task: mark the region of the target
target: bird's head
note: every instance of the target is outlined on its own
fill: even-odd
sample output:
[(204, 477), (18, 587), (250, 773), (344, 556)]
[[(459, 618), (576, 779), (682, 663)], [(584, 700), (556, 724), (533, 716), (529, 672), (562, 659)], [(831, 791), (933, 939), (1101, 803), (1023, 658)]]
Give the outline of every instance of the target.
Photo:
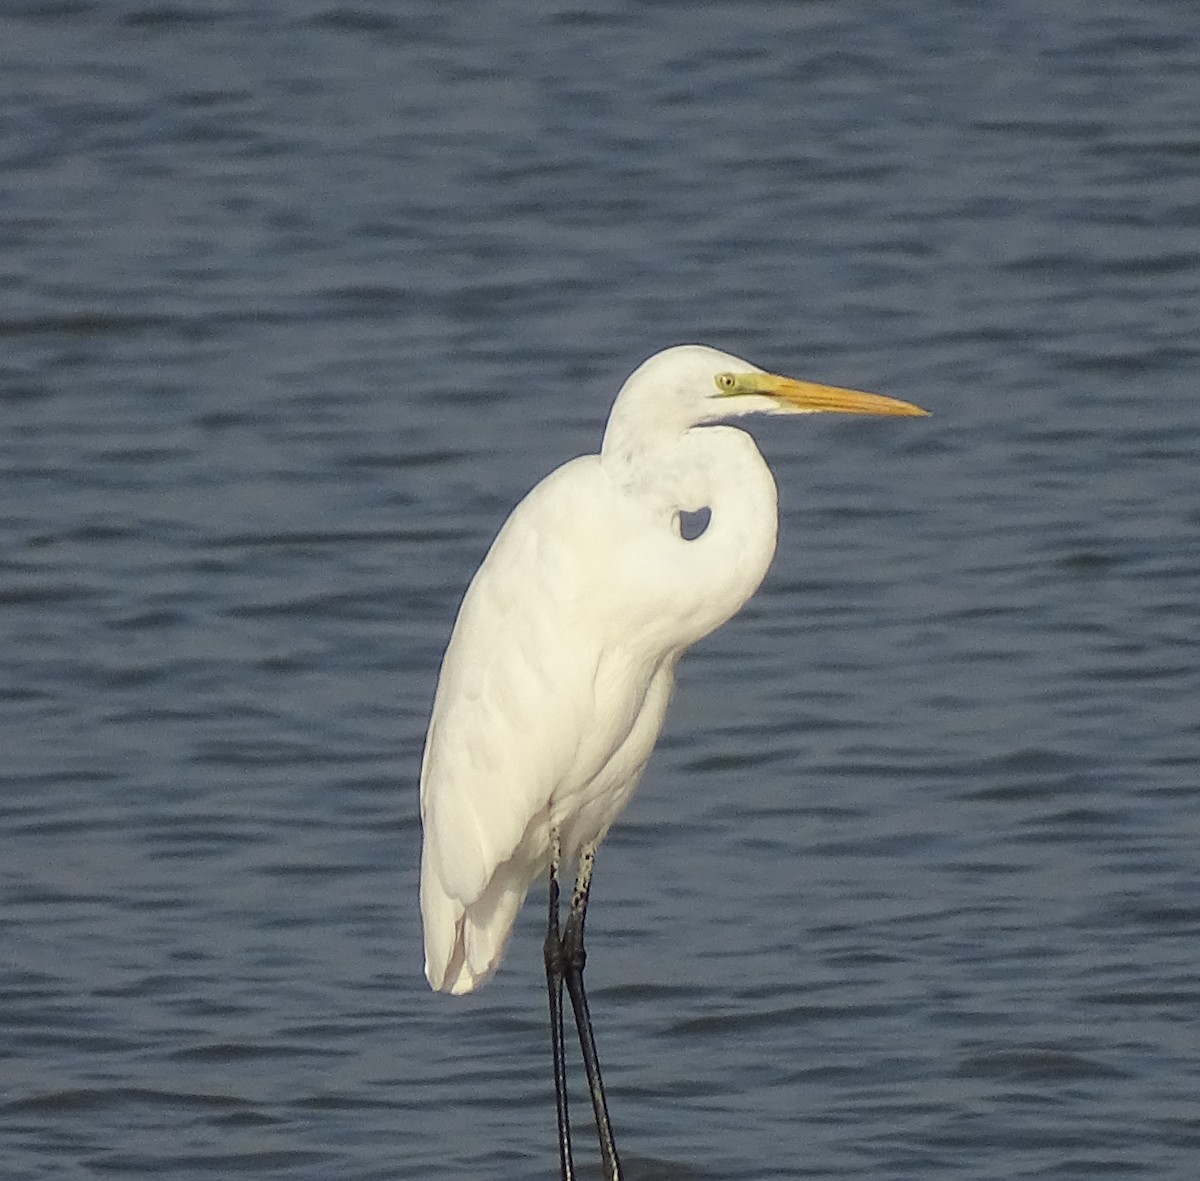
[(703, 345), (682, 345), (669, 348), (650, 357), (631, 374), (620, 391), (609, 422), (609, 432), (625, 433), (630, 427), (643, 435), (661, 432), (678, 434), (695, 426), (715, 423), (750, 414), (806, 414), (828, 412), (899, 416), (921, 416), (929, 413), (916, 405), (885, 396), (810, 382), (770, 373), (735, 356)]

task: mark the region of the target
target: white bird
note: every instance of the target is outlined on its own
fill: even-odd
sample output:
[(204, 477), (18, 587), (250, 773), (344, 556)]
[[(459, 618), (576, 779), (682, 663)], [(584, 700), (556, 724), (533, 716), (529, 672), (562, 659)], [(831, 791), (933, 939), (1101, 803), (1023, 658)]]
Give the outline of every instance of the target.
[[(466, 591), (441, 667), (421, 768), (422, 859), (420, 884), (427, 980), (437, 990), (459, 994), (479, 988), (496, 971), (527, 891), (549, 869), (550, 914), (545, 948), (563, 1179), (573, 1178), (562, 1040), (562, 984), (571, 996), (596, 1117), (605, 1178), (621, 1178), (583, 990), (583, 928), (595, 852), (635, 790), (659, 736), (682, 652), (733, 616), (761, 584), (777, 546), (777, 491), (771, 472), (750, 435), (723, 422), (743, 415), (836, 412), (913, 416), (927, 413), (908, 402), (776, 376), (713, 348), (685, 344), (653, 355), (628, 378), (614, 402), (599, 454), (575, 458), (547, 476), (514, 508)], [(570, 909), (561, 936), (558, 921), (559, 873), (568, 866), (579, 867)], [(683, 514), (709, 512), (707, 527), (690, 541), (680, 531)]]

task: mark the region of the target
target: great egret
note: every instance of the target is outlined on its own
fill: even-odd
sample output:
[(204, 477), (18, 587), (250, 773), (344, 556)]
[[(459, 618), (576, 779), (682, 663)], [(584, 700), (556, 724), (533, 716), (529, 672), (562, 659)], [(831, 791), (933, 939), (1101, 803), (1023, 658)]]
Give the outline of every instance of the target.
[[(514, 508), (466, 591), (441, 667), (420, 773), (423, 844), (420, 884), (427, 980), (434, 989), (457, 994), (473, 991), (494, 974), (531, 883), (549, 869), (549, 916), (544, 955), (549, 1001), (562, 1179), (573, 1179), (563, 1043), (562, 987), (565, 980), (574, 1011), (607, 1181), (621, 1178), (583, 986), (585, 916), (596, 849), (631, 798), (660, 732), (681, 653), (732, 617), (759, 587), (777, 546), (777, 491), (771, 472), (749, 434), (721, 423), (743, 415), (836, 412), (914, 416), (927, 412), (904, 401), (777, 376), (709, 347), (685, 344), (652, 355), (626, 380), (613, 405), (599, 454), (573, 459), (546, 477)], [(559, 874), (573, 864), (578, 870), (567, 918), (559, 930)], [(705, 509), (710, 513), (704, 532), (688, 541), (681, 531), (681, 516)]]

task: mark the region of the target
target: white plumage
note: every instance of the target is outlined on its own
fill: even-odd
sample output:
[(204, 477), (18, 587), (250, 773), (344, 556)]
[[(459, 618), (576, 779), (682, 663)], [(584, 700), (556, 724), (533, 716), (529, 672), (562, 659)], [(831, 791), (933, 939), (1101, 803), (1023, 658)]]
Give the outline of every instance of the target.
[[(808, 413), (824, 410), (895, 414), (924, 414), (909, 403), (776, 377), (737, 358), (702, 346), (679, 346), (657, 354), (630, 375), (613, 405), (600, 454), (573, 459), (543, 480), (515, 507), (468, 587), (443, 661), (420, 773), (424, 845), (420, 882), (428, 979), (434, 989), (463, 994), (477, 988), (495, 972), (528, 887), (547, 868), (556, 829), (565, 864), (602, 840), (635, 790), (661, 729), (680, 654), (731, 617), (757, 589), (776, 549), (777, 488), (750, 435), (717, 422), (748, 413)], [(690, 542), (680, 535), (679, 514), (704, 508), (711, 512), (707, 530)]]

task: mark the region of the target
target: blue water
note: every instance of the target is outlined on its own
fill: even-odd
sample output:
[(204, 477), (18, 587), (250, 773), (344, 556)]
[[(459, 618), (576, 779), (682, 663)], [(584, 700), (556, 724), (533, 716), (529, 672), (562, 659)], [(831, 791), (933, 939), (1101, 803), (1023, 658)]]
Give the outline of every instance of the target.
[[(1200, 10), (1156, 1), (998, 4), (420, 2), (13, 0), (0, 11), (0, 610), (5, 784), (0, 800), (0, 1174), (8, 1181), (89, 1178), (552, 1178), (557, 1172), (540, 954), (541, 897), (526, 910), (503, 970), (486, 990), (462, 1001), (430, 994), (421, 975), (416, 777), (427, 711), (458, 597), (507, 511), (539, 476), (596, 445), (615, 388), (644, 355), (698, 339), (782, 372), (880, 391), (928, 406), (930, 420), (765, 422), (753, 428), (781, 483), (781, 551), (763, 589), (742, 615), (686, 659), (664, 740), (639, 795), (601, 853), (588, 929), (593, 1010), (628, 1179), (1194, 1179), (1200, 1154), (1200, 401)], [(576, 1144), (586, 1177), (596, 1154), (582, 1121)]]

